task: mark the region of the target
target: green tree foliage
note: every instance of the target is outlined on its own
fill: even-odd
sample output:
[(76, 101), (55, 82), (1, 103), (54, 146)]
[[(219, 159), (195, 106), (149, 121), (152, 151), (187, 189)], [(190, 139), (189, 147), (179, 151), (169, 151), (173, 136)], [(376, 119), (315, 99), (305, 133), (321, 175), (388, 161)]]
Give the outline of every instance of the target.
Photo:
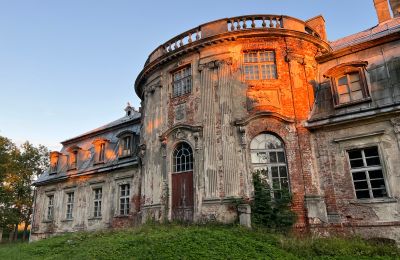
[(8, 139), (0, 136), (0, 228), (9, 230), (21, 223), (24, 223), (24, 239), (26, 235), (32, 212), (33, 202), (33, 193), (32, 182), (49, 166), (48, 149), (40, 144), (37, 148), (28, 142), (26, 142), (19, 148)]
[(268, 181), (268, 174), (267, 170), (258, 170), (253, 173), (254, 195), (254, 199), (251, 205), (252, 213), (252, 223), (259, 226), (280, 230), (286, 230), (292, 226), (296, 220), (296, 215), (290, 210), (291, 196), (288, 190), (272, 191)]

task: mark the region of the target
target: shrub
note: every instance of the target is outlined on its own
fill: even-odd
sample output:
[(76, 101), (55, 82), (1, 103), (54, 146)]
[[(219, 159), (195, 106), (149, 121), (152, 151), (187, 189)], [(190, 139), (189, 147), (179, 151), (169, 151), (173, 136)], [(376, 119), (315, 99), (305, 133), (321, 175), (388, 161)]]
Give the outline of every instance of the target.
[(252, 214), (252, 221), (255, 225), (275, 229), (279, 231), (284, 231), (291, 227), (295, 222), (296, 218), (294, 213), (291, 211), (290, 206), (292, 198), (288, 190), (272, 190), (268, 182), (268, 170), (258, 170), (253, 173), (254, 195), (254, 199), (251, 204)]

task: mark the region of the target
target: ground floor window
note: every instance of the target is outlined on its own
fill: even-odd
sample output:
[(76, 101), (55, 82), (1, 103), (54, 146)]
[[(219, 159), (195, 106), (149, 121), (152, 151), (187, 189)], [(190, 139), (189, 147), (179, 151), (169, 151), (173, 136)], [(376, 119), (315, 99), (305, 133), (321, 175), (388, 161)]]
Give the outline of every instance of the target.
[(357, 199), (369, 199), (386, 197), (388, 196), (385, 181), (384, 174), (379, 154), (378, 146), (375, 146), (366, 148), (358, 149), (347, 150), (350, 166), (350, 171), (352, 176), (355, 192)]
[(128, 184), (123, 184), (121, 185), (120, 186), (120, 190), (119, 203), (119, 207), (120, 215), (127, 215), (129, 214), (130, 202), (129, 204), (130, 198), (130, 185)]
[(254, 171), (259, 170), (265, 170), (267, 173), (268, 182), (273, 192), (272, 196), (276, 197), (280, 195), (280, 191), (285, 190), (283, 189), (289, 190), (289, 185), (288, 170), (287, 166), (285, 150), (283, 142), (277, 137), (274, 135), (265, 133), (257, 136), (252, 140), (250, 145), (251, 159), (252, 165)]

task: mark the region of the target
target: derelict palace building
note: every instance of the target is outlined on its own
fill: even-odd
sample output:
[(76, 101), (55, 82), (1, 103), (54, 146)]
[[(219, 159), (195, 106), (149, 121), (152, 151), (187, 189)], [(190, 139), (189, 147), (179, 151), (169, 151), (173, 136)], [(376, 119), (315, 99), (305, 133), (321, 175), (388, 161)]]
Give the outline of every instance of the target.
[[(369, 237), (386, 237), (400, 241), (400, 34), (399, 1), (374, 0), (380, 24), (372, 28), (333, 42), (328, 42), (322, 15), (303, 21), (283, 15), (250, 15), (223, 19), (207, 23), (176, 36), (152, 52), (135, 82), (135, 91), (142, 101), (140, 112), (127, 105), (125, 116), (109, 124), (64, 142), (61, 152), (51, 152), (51, 167), (35, 183), (36, 189), (31, 239), (39, 239), (54, 234), (78, 230), (90, 230), (137, 225), (151, 219), (158, 221), (181, 220), (197, 222), (218, 221), (226, 223), (235, 221), (238, 213), (232, 205), (232, 198), (252, 199), (252, 172), (258, 169), (267, 169), (269, 182), (276, 192), (287, 187), (293, 196), (292, 209), (297, 215), (296, 230), (317, 233), (354, 233)], [(239, 213), (248, 216), (251, 210), (244, 204)]]

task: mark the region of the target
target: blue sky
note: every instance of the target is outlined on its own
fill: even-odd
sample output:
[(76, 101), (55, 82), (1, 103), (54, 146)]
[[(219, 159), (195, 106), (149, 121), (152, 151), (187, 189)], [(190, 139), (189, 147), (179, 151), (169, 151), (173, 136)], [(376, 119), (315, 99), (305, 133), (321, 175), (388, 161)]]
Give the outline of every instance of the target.
[(140, 103), (133, 89), (133, 83), (148, 56), (156, 47), (178, 34), (206, 22), (222, 18), (248, 14), (284, 14), (304, 20), (322, 14), (326, 20), (328, 39), (334, 40), (377, 25), (377, 20), (372, 0), (229, 0), (208, 0), (196, 1), (171, 0), (167, 1), (77, 0), (60, 1), (48, 0), (0, 0), (0, 135), (8, 137), (18, 143), (28, 140), (36, 144), (43, 144), (54, 150), (60, 148), (59, 142), (98, 127), (124, 115), (123, 109), (129, 100), (136, 108)]

